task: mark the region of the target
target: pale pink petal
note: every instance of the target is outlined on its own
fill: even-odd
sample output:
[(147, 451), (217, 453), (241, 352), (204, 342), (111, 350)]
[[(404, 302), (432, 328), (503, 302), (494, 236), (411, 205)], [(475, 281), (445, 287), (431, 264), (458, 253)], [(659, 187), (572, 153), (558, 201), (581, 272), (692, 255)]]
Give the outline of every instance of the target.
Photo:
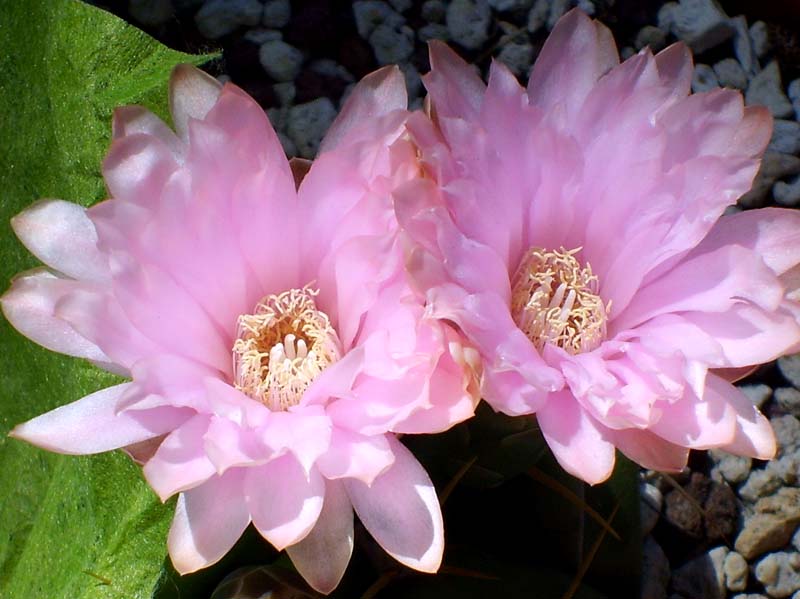
[(0, 299), (3, 314), (11, 325), (25, 336), (48, 349), (69, 355), (104, 362), (111, 362), (110, 358), (90, 340), (83, 336), (69, 323), (56, 315), (56, 307), (63, 298), (81, 286), (75, 282), (59, 278), (45, 269), (38, 269), (18, 275), (14, 280), (11, 287)]
[(645, 468), (663, 472), (679, 472), (686, 466), (689, 455), (689, 449), (669, 442), (657, 436), (648, 430), (632, 429), (623, 429), (619, 430), (605, 429), (604, 434), (621, 452), (641, 466)]
[(732, 442), (719, 446), (727, 452), (763, 460), (768, 460), (774, 458), (777, 450), (775, 435), (770, 423), (758, 410), (751, 401), (741, 390), (715, 375), (708, 375), (708, 386), (715, 391), (723, 395), (736, 412), (736, 428)]
[(673, 102), (685, 97), (690, 93), (691, 82), (694, 70), (693, 59), (688, 47), (682, 42), (676, 42), (656, 54), (655, 59), (659, 77), (664, 87), (672, 90)]
[(407, 95), (404, 76), (397, 66), (387, 66), (365, 76), (353, 89), (337, 117), (328, 130), (320, 146), (320, 153), (336, 150), (350, 135), (379, 117), (394, 110), (405, 110), (407, 106)]
[(112, 139), (116, 139), (130, 135), (139, 134), (150, 135), (158, 139), (171, 149), (178, 160), (182, 159), (185, 149), (185, 145), (167, 125), (157, 116), (142, 106), (131, 105), (118, 107), (114, 110), (112, 124)]
[(326, 452), (331, 441), (332, 427), (330, 419), (321, 406), (298, 406), (286, 412), (272, 412), (264, 425), (259, 431), (263, 444), (277, 452), (286, 449), (290, 450), (306, 472), (310, 472), (317, 459)]
[(250, 513), (255, 527), (276, 549), (281, 550), (296, 543), (305, 537), (313, 527), (322, 509), (325, 486), (324, 480), (314, 468), (307, 475), (299, 463), (290, 453), (262, 465), (247, 469), (245, 481), (245, 493)]
[(169, 101), (172, 118), (178, 135), (184, 140), (188, 140), (188, 124), (190, 119), (203, 119), (214, 105), (218, 99), (222, 86), (217, 80), (197, 68), (187, 64), (181, 64), (174, 68), (170, 78)]
[(154, 136), (138, 133), (115, 140), (103, 162), (103, 173), (106, 185), (112, 198), (144, 205), (152, 205), (158, 202), (163, 185), (179, 166), (174, 155), (168, 146)]
[(342, 484), (337, 481), (326, 481), (325, 494), (323, 508), (315, 525), (306, 537), (297, 543), (287, 547), (286, 551), (296, 569), (311, 586), (320, 593), (328, 594), (337, 587), (347, 567), (352, 553), (354, 537), (353, 528), (353, 510), (348, 496)]
[(349, 478), (357, 479), (369, 485), (373, 483), (374, 479), (391, 466), (395, 458), (386, 435), (363, 435), (337, 426), (333, 431), (330, 444), (325, 454), (321, 456), (317, 463), (321, 473), (328, 479)]
[(167, 436), (153, 456), (144, 466), (143, 471), (148, 482), (163, 501), (174, 494), (197, 486), (206, 481), (216, 473), (216, 469), (206, 454), (204, 446), (204, 436), (208, 430), (210, 419), (205, 415), (196, 415)]
[(119, 403), (131, 384), (126, 383), (97, 391), (74, 402), (64, 405), (15, 427), (9, 435), (54, 452), (77, 455), (99, 453), (126, 446), (161, 435), (179, 426), (192, 415), (190, 410), (167, 407), (141, 411), (119, 412)]
[(217, 474), (221, 474), (232, 468), (252, 466), (265, 463), (276, 456), (276, 452), (265, 444), (259, 434), (248, 427), (243, 427), (227, 418), (221, 417), (212, 417), (206, 433), (203, 439), (203, 445), (205, 453), (216, 470)]
[(428, 476), (409, 450), (394, 438), (390, 438), (390, 444), (395, 456), (394, 464), (369, 486), (355, 479), (347, 479), (345, 483), (348, 495), (359, 518), (369, 532), (387, 553), (406, 566), (425, 572), (436, 572), (440, 566), (444, 543), (442, 515), (435, 489)]
[(85, 208), (74, 203), (47, 199), (35, 203), (11, 219), (12, 228), (17, 236), (29, 250), (47, 265), (71, 278), (89, 281), (106, 281), (109, 276), (107, 260), (97, 248), (97, 234), (94, 226), (87, 216)]
[(423, 77), (424, 84), (433, 99), (436, 115), (442, 117), (455, 117), (467, 119), (472, 118), (476, 115), (480, 108), (485, 87), (475, 69), (470, 66), (445, 44), (433, 39), (429, 44), (431, 72)]
[(614, 445), (602, 435), (602, 428), (580, 405), (568, 390), (550, 394), (547, 401), (537, 412), (537, 421), (547, 443), (560, 465), (569, 473), (591, 484), (595, 484), (605, 481), (612, 473), (615, 461)]
[(218, 561), (230, 550), (249, 524), (250, 518), (245, 501), (243, 483), (244, 473), (242, 469), (234, 469), (219, 477), (212, 478), (200, 486), (180, 494), (168, 538), (169, 553), (175, 569), (181, 574), (187, 574), (208, 566)]

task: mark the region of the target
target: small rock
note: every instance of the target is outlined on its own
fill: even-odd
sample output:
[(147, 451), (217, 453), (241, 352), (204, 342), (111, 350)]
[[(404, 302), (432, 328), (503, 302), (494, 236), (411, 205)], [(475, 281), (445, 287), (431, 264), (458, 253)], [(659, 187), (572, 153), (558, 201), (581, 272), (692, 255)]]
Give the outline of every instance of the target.
[(653, 485), (645, 483), (640, 487), (640, 507), (642, 535), (647, 536), (653, 529), (658, 521), (663, 503), (663, 496), (659, 489)]
[(174, 8), (170, 0), (129, 0), (128, 7), (132, 17), (142, 24), (150, 26), (157, 26), (162, 25), (171, 19), (174, 14)]
[(738, 89), (744, 89), (747, 87), (748, 79), (746, 74), (739, 62), (732, 58), (726, 58), (714, 64), (713, 69), (721, 86)]
[(643, 554), (641, 579), (642, 583), (640, 599), (666, 599), (667, 595), (667, 589), (670, 578), (670, 567), (667, 558), (662, 549), (658, 544), (651, 536), (647, 536), (644, 541), (643, 546)]
[[(676, 489), (666, 494), (664, 516), (669, 523), (693, 539), (701, 539), (703, 535), (702, 499), (707, 493), (707, 488), (701, 488), (701, 485), (707, 487), (710, 481), (696, 482), (693, 474), (692, 480), (686, 488), (686, 494)], [(686, 495), (692, 497), (695, 501), (690, 500)]]
[(313, 159), (318, 149), (323, 136), (336, 116), (336, 110), (330, 99), (323, 97), (309, 102), (291, 107), (288, 114), (287, 133), (297, 147), (298, 153), (303, 158)]
[(725, 558), (724, 565), (725, 581), (727, 589), (734, 591), (743, 591), (747, 588), (748, 570), (748, 564), (742, 555), (732, 550)]
[[(780, 357), (777, 362), (777, 366), (783, 377), (795, 387), (800, 389), (800, 353)], [(789, 174), (796, 174), (794, 173), (786, 173)]]
[(793, 108), (789, 100), (783, 92), (779, 68), (777, 62), (772, 61), (760, 72), (753, 77), (746, 91), (745, 98), (748, 105), (757, 104), (767, 106), (775, 118), (786, 118), (793, 114)]
[(244, 39), (260, 46), (261, 45), (267, 42), (281, 40), (283, 36), (280, 31), (269, 29), (258, 28), (249, 30), (243, 35)]
[(790, 455), (797, 451), (800, 446), (800, 420), (796, 417), (792, 415), (786, 415), (769, 419), (776, 437), (778, 448), (778, 456), (782, 457), (786, 455)]
[(788, 85), (787, 90), (788, 97), (790, 98), (795, 114), (795, 118), (800, 121), (800, 79), (795, 79)]
[(760, 68), (758, 57), (753, 47), (747, 22), (745, 16), (739, 16), (730, 20), (731, 25), (735, 28), (734, 43), (734, 53), (737, 59), (746, 73), (750, 76), (754, 75)]
[(412, 63), (401, 63), (399, 66), (404, 75), (408, 95), (410, 100), (418, 97), (422, 90), (422, 82), (420, 74), (416, 68)]
[(666, 44), (666, 32), (656, 27), (649, 25), (644, 27), (637, 33), (634, 44), (637, 50), (639, 50), (647, 46), (656, 52), (664, 48)]
[(765, 468), (760, 470), (755, 470), (751, 472), (746, 481), (738, 490), (739, 496), (745, 501), (752, 503), (756, 502), (759, 498), (768, 496), (773, 493), (781, 486), (781, 482), (780, 478), (774, 470)]
[(488, 0), (489, 4), (495, 11), (504, 12), (525, 8), (530, 6), (529, 0)]
[(712, 549), (707, 553), (686, 563), (673, 573), (671, 584), (673, 590), (687, 598), (724, 599), (726, 595), (724, 563), (729, 551), (727, 547), (722, 546)]
[[(761, 169), (767, 177), (777, 179), (800, 174), (800, 158), (795, 156), (778, 152), (771, 152), (767, 151), (763, 156)], [(793, 379), (789, 379), (794, 386), (798, 386)], [(797, 380), (800, 381), (800, 372), (797, 376)], [(780, 367), (782, 357), (778, 363)], [(800, 364), (798, 368), (800, 371)]]
[(296, 157), (298, 153), (297, 148), (294, 142), (285, 134), (279, 131), (278, 130), (277, 135), (280, 142), (286, 155), (291, 158)]
[(772, 389), (768, 386), (764, 384), (749, 384), (745, 385), (742, 385), (738, 387), (752, 402), (756, 407), (761, 408), (765, 401), (766, 401), (772, 396)]
[(775, 119), (773, 122), (773, 134), (769, 145), (768, 150), (790, 154), (796, 154), (800, 153), (800, 123), (791, 120)]
[(745, 521), (745, 525), (735, 541), (735, 549), (744, 557), (749, 560), (766, 552), (781, 548), (788, 543), (800, 521), (800, 488), (782, 488), (777, 494), (759, 500), (755, 507), (755, 513)]
[(505, 45), (501, 50), (497, 58), (507, 66), (511, 72), (518, 76), (526, 75), (531, 67), (534, 51), (533, 46), (529, 43), (520, 43), (512, 42)]
[(667, 2), (662, 5), (657, 14), (657, 27), (666, 33), (669, 33), (672, 29), (675, 23), (676, 18), (676, 14), (679, 9), (679, 4), (676, 2)]
[(749, 36), (751, 40), (753, 49), (758, 58), (763, 58), (770, 49), (771, 46), (766, 22), (758, 20), (749, 27)]
[(673, 10), (671, 31), (677, 37), (687, 43), (695, 53), (700, 53), (721, 43), (730, 38), (735, 31), (728, 17), (715, 0), (681, 0), (677, 7)]
[[(787, 182), (777, 181), (773, 187), (773, 196), (777, 204), (789, 207), (797, 207), (800, 203), (800, 177), (796, 177)], [(800, 416), (800, 406), (795, 405), (791, 412), (796, 415)], [(793, 389), (792, 391), (798, 392)]]
[(550, 0), (550, 10), (548, 15), (547, 24), (548, 31), (552, 29), (560, 18), (565, 14), (570, 7), (570, 0)]
[(696, 65), (693, 75), (692, 82), (692, 91), (696, 93), (708, 91), (719, 87), (719, 82), (714, 71), (710, 66), (701, 63)]
[(709, 492), (703, 504), (705, 520), (705, 538), (709, 541), (725, 541), (736, 532), (736, 525), (738, 518), (738, 511), (735, 494), (728, 484), (716, 482), (711, 482)]
[(263, 6), (258, 0), (208, 0), (195, 15), (195, 22), (200, 33), (205, 37), (211, 39), (217, 39), (232, 32), (241, 26), (256, 26), (262, 18)]
[(281, 40), (264, 42), (259, 49), (259, 60), (262, 66), (269, 76), (275, 80), (280, 82), (293, 81), (298, 74), (302, 65), (303, 59), (303, 55), (301, 51)]
[(628, 46), (624, 46), (620, 51), (620, 56), (623, 61), (633, 56), (637, 53), (634, 47)]
[(752, 464), (752, 459), (748, 457), (733, 455), (718, 449), (711, 449), (708, 454), (715, 463), (711, 473), (718, 473), (722, 479), (732, 484), (740, 483), (746, 479), (750, 472)]
[[(775, 398), (779, 405), (787, 412), (796, 416), (800, 416), (800, 391), (792, 387), (786, 388), (779, 388), (775, 390)], [(800, 179), (798, 179), (797, 186), (798, 191), (800, 191)], [(778, 199), (776, 196), (776, 202)]]
[(770, 461), (765, 468), (776, 475), (784, 484), (792, 486), (797, 485), (800, 478), (800, 450), (797, 450), (792, 453), (784, 452), (779, 459)]
[(792, 545), (799, 553), (800, 551), (800, 528), (798, 528), (792, 538)]
[(533, 5), (528, 14), (527, 29), (530, 33), (534, 33), (543, 27), (547, 21), (550, 10), (550, 5), (549, 0), (535, 0)]
[(273, 89), (281, 105), (286, 106), (291, 105), (296, 96), (296, 85), (292, 82), (284, 82), (280, 83), (273, 84)]
[(315, 73), (333, 79), (338, 79), (349, 82), (354, 82), (355, 80), (354, 76), (344, 67), (332, 59), (323, 58), (314, 61), (309, 65), (309, 69)]
[(353, 3), (353, 13), (358, 33), (363, 39), (368, 39), (371, 34), (377, 26), (385, 23), (401, 25), (406, 21), (393, 10), (387, 3), (380, 0), (359, 0)]
[(491, 20), (491, 11), (487, 0), (452, 0), (447, 9), (446, 16), (446, 23), (452, 40), (467, 49), (478, 49), (488, 40), (488, 30)]
[(426, 0), (422, 5), (420, 13), (422, 18), (429, 23), (440, 23), (444, 20), (446, 13), (446, 4), (440, 0)]
[(756, 565), (755, 576), (764, 586), (767, 593), (772, 597), (779, 598), (788, 597), (800, 588), (800, 553), (776, 552), (765, 557)]
[(268, 0), (264, 5), (262, 16), (262, 24), (267, 27), (279, 29), (287, 25), (291, 17), (291, 8), (289, 0)]
[(766, 596), (761, 594), (737, 594), (732, 597), (732, 599), (770, 599)]
[(575, 4), (577, 7), (588, 15), (592, 16), (596, 13), (596, 8), (592, 0), (578, 0)]
[(392, 6), (397, 12), (402, 13), (410, 9), (413, 4), (413, 0), (388, 0)]
[(417, 35), (420, 41), (424, 43), (434, 39), (445, 41), (449, 40), (449, 31), (446, 26), (439, 23), (430, 23), (421, 27), (417, 31)]
[(403, 61), (410, 57), (413, 52), (414, 46), (413, 39), (414, 33), (412, 29), (407, 26), (395, 27), (384, 23), (377, 26), (370, 35), (368, 40), (373, 51), (378, 64), (383, 65), (395, 64)]

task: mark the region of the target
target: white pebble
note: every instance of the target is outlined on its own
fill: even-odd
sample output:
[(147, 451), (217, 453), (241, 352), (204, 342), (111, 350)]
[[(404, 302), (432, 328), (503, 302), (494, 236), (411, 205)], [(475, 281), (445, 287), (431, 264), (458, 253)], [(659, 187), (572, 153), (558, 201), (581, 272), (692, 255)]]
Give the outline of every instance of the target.
[(748, 82), (747, 75), (738, 61), (732, 58), (726, 58), (716, 63), (713, 67), (714, 71), (721, 86), (738, 89), (746, 89)]
[(693, 75), (692, 82), (692, 91), (696, 93), (708, 91), (719, 87), (719, 82), (714, 71), (710, 66), (701, 63), (696, 65)]
[(281, 40), (276, 40), (263, 43), (259, 50), (259, 60), (262, 66), (269, 76), (280, 82), (292, 81), (299, 73), (303, 60), (303, 55), (301, 51)]

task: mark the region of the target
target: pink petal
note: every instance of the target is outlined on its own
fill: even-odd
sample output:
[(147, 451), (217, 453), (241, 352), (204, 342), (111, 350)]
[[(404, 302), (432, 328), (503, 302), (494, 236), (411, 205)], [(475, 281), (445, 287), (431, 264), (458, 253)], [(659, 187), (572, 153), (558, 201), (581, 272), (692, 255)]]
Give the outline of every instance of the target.
[(363, 128), (377, 118), (395, 110), (405, 110), (407, 106), (407, 95), (404, 76), (397, 66), (387, 66), (367, 75), (356, 84), (336, 119), (328, 130), (320, 147), (320, 153), (334, 150), (356, 131)]
[(618, 64), (618, 57), (612, 37), (598, 30), (594, 22), (581, 11), (574, 9), (561, 18), (551, 32), (533, 67), (528, 84), (528, 93), (531, 103), (549, 110), (562, 103), (566, 111), (567, 118), (577, 114), (586, 96), (601, 76)]
[(103, 163), (103, 175), (111, 197), (147, 206), (157, 204), (163, 185), (178, 167), (175, 157), (169, 147), (153, 136), (137, 133), (117, 139), (113, 142)]
[(560, 465), (571, 474), (591, 484), (595, 484), (605, 481), (612, 473), (615, 461), (615, 446), (603, 436), (602, 429), (580, 405), (568, 390), (549, 394), (548, 400), (537, 412), (537, 420), (546, 441)]
[(395, 461), (392, 467), (381, 475), (369, 486), (357, 479), (346, 479), (345, 485), (352, 504), (362, 523), (384, 550), (404, 565), (425, 572), (435, 573), (440, 566), (444, 544), (442, 516), (435, 489), (424, 470), (411, 453), (396, 439), (390, 438), (389, 442), (395, 455)]
[(352, 553), (354, 536), (353, 531), (353, 510), (346, 492), (342, 484), (336, 481), (327, 481), (323, 507), (316, 524), (305, 538), (297, 543), (287, 547), (286, 551), (296, 569), (311, 586), (320, 593), (327, 594), (336, 588), (345, 572)]
[(168, 126), (158, 116), (141, 106), (132, 105), (119, 107), (114, 110), (112, 124), (112, 140), (135, 134), (144, 134), (152, 136), (160, 140), (171, 150), (178, 160), (182, 159), (185, 149), (184, 144)]
[(60, 353), (102, 362), (111, 362), (110, 358), (90, 340), (83, 336), (67, 322), (56, 315), (56, 307), (64, 297), (76, 290), (80, 286), (75, 282), (59, 278), (45, 269), (37, 269), (19, 275), (14, 279), (11, 287), (0, 299), (3, 313), (11, 325), (25, 336), (46, 348)]
[(290, 411), (270, 413), (265, 425), (258, 431), (264, 444), (276, 452), (286, 449), (292, 452), (297, 460), (307, 473), (311, 471), (314, 463), (329, 447), (332, 431), (331, 421), (325, 412), (322, 406), (299, 406)]
[(171, 115), (178, 135), (184, 140), (188, 140), (188, 124), (190, 119), (203, 119), (215, 104), (219, 96), (222, 85), (214, 78), (193, 66), (186, 64), (180, 64), (173, 69), (170, 79), (169, 99)]
[(100, 453), (140, 442), (161, 435), (178, 427), (191, 416), (191, 411), (168, 407), (142, 411), (119, 412), (119, 403), (131, 385), (127, 383), (100, 390), (72, 403), (64, 405), (15, 427), (9, 435), (54, 452), (77, 455)]
[(662, 84), (665, 88), (673, 90), (672, 94), (673, 102), (689, 96), (692, 77), (694, 70), (692, 55), (687, 46), (681, 42), (676, 42), (656, 54), (655, 59), (658, 72)]
[(698, 247), (697, 251), (709, 251), (725, 245), (740, 245), (753, 251), (778, 275), (785, 273), (800, 263), (800, 214), (793, 210), (770, 207), (757, 210), (750, 210), (721, 217)]
[(736, 427), (733, 441), (719, 447), (727, 452), (763, 460), (768, 460), (774, 457), (777, 449), (775, 435), (770, 423), (740, 390), (721, 378), (711, 374), (708, 378), (708, 384), (714, 391), (723, 394), (736, 413)]
[(143, 471), (147, 481), (160, 497), (164, 501), (174, 494), (200, 485), (216, 473), (215, 467), (207, 456), (204, 447), (204, 438), (209, 426), (209, 417), (205, 415), (196, 415), (166, 437), (152, 458), (145, 464)]
[(317, 463), (321, 473), (328, 479), (349, 478), (357, 479), (369, 485), (373, 483), (374, 479), (388, 469), (394, 461), (395, 457), (389, 444), (387, 435), (362, 435), (337, 426), (333, 432), (328, 450), (320, 458)]
[(234, 469), (219, 477), (212, 478), (200, 486), (179, 495), (174, 518), (169, 532), (168, 543), (170, 557), (175, 568), (181, 574), (187, 574), (208, 566), (218, 561), (230, 550), (249, 524), (250, 518), (244, 498), (243, 483), (244, 473), (243, 469)]
[(663, 472), (680, 472), (686, 465), (689, 454), (689, 449), (669, 442), (646, 430), (632, 429), (624, 429), (620, 430), (606, 429), (604, 434), (622, 453), (642, 467)]
[(242, 426), (225, 417), (212, 417), (206, 433), (203, 439), (203, 446), (206, 454), (216, 470), (217, 474), (221, 474), (232, 468), (250, 466), (266, 463), (277, 454), (272, 449), (266, 446), (256, 431)]
[(296, 543), (305, 537), (313, 527), (322, 509), (325, 490), (325, 482), (315, 468), (307, 475), (297, 460), (289, 453), (260, 466), (246, 469), (245, 490), (247, 502), (253, 522), (258, 530), (276, 549), (281, 550)]
[(432, 98), (437, 116), (444, 117), (455, 117), (473, 120), (480, 108), (485, 87), (476, 71), (464, 61), (452, 50), (445, 44), (433, 39), (429, 44), (431, 72), (423, 77), (424, 84)]
[(11, 223), (14, 232), (28, 249), (47, 265), (72, 278), (88, 281), (106, 281), (109, 276), (107, 259), (97, 249), (97, 233), (93, 224), (87, 216), (85, 207), (60, 200), (40, 200), (12, 218)]

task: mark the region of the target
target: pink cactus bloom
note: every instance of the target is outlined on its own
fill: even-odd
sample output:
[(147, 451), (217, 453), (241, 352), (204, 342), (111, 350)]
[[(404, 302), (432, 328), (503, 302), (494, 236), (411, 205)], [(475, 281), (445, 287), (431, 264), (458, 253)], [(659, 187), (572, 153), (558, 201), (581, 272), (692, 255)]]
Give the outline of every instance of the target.
[(95, 393), (15, 427), (11, 435), (52, 451), (86, 455), (123, 447), (143, 463), (146, 479), (162, 500), (180, 494), (168, 541), (170, 555), (178, 572), (189, 573), (220, 560), (251, 522), (270, 543), (287, 554), (312, 587), (327, 593), (337, 586), (350, 558), (353, 541), (353, 509), (378, 543), (401, 563), (427, 573), (438, 570), (443, 548), (442, 518), (434, 487), (422, 467), (392, 433), (436, 433), (472, 415), (477, 398), (478, 358), (451, 326), (426, 317), (422, 298), (409, 288), (403, 266), (403, 242), (393, 213), (391, 190), (419, 174), (416, 150), (405, 133), (406, 95), (402, 74), (392, 67), (367, 76), (355, 89), (298, 189), (282, 148), (262, 109), (235, 85), (224, 86), (192, 67), (177, 67), (171, 80), (170, 101), (176, 134), (150, 112), (135, 106), (116, 110), (112, 144), (103, 166), (110, 199), (88, 209), (58, 199), (39, 202), (13, 219), (14, 230), (25, 245), (48, 266), (21, 274), (1, 300), (5, 316), (21, 333), (49, 349), (90, 360), (133, 380)]
[(408, 124), (426, 165), (427, 178), (410, 182), (395, 194), (399, 221), (417, 245), (408, 263), (419, 285), (427, 294), (429, 315), (454, 321), (482, 354), (484, 372), (482, 395), (495, 409), (511, 415), (533, 414), (557, 460), (570, 473), (590, 483), (602, 482), (612, 473), (616, 448), (647, 468), (676, 471), (685, 465), (689, 448), (719, 448), (767, 460), (776, 452), (771, 425), (725, 377), (793, 350), (800, 340), (800, 307), (793, 296), (800, 258), (800, 214), (781, 209), (764, 209), (723, 216), (724, 209), (750, 188), (771, 133), (771, 117), (763, 107), (744, 107), (740, 93), (724, 89), (689, 96), (693, 66), (688, 50), (678, 43), (653, 56), (647, 48), (621, 64), (610, 31), (575, 9), (563, 17), (549, 36), (524, 90), (502, 64), (493, 63), (487, 87), (471, 68), (440, 42), (431, 43), (431, 71), (424, 79), (431, 100), (433, 122), (416, 115)]

